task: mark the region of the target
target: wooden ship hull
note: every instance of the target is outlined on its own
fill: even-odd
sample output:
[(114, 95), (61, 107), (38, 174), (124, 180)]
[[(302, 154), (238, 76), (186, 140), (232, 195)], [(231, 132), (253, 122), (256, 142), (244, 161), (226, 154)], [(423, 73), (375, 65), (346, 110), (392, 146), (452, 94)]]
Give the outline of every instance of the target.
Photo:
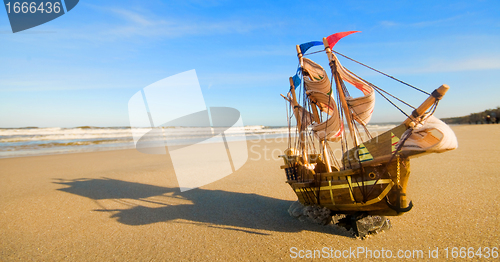
[[(360, 161), (351, 155), (354, 168), (341, 171), (327, 172), (322, 155), (309, 155), (309, 162), (317, 165), (313, 170), (301, 165), (303, 158), (297, 155), (286, 154), (282, 156), (285, 164), (280, 167), (285, 170), (288, 183), (296, 194), (299, 202), (306, 206), (311, 205), (316, 205), (330, 209), (333, 213), (346, 214), (354, 214), (362, 212), (368, 215), (376, 215), (393, 216), (400, 215), (410, 210), (412, 206), (411, 202), (407, 204), (406, 191), (410, 174), (410, 158), (403, 155), (396, 157), (389, 155), (371, 155), (375, 159), (358, 164)], [(383, 146), (391, 149), (392, 145), (391, 138), (393, 133), (400, 135), (403, 126), (399, 126), (375, 138), (374, 141), (379, 140), (378, 146)], [(366, 149), (377, 146), (369, 142), (364, 144)], [(349, 162), (347, 156), (344, 161)]]

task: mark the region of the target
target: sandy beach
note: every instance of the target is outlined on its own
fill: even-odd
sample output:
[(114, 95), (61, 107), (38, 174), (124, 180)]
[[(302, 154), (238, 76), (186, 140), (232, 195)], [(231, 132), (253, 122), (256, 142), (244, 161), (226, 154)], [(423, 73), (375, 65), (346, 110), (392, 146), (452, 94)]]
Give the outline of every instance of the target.
[[(412, 160), (408, 194), (415, 207), (404, 216), (390, 217), (393, 227), (388, 231), (362, 240), (354, 238), (347, 232), (332, 225), (322, 226), (300, 221), (289, 216), (287, 209), (296, 200), (296, 196), (285, 182), (285, 173), (279, 168), (283, 161), (276, 156), (286, 148), (286, 144), (272, 141), (248, 141), (249, 158), (245, 165), (231, 175), (201, 188), (180, 193), (173, 168), (168, 156), (143, 154), (135, 150), (123, 150), (0, 159), (0, 261), (18, 260), (129, 261), (214, 261), (262, 261), (291, 260), (301, 250), (329, 250), (390, 250), (395, 257), (398, 252), (421, 250), (424, 256), (417, 260), (430, 261), (429, 252), (437, 249), (438, 260), (452, 259), (452, 248), (473, 248), (475, 253), (480, 248), (500, 248), (500, 171), (500, 125), (463, 125), (453, 127), (459, 141), (459, 149), (450, 152), (425, 156)], [(356, 260), (373, 260), (360, 253)]]

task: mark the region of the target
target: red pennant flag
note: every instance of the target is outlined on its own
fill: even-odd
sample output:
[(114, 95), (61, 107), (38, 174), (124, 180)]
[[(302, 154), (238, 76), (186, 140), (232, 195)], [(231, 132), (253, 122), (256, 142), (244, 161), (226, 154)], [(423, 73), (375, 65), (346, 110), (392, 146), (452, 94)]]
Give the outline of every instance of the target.
[(327, 37), (327, 39), (330, 49), (332, 49), (335, 44), (342, 38), (353, 33), (362, 32), (360, 31), (349, 31), (345, 32), (341, 32), (333, 34)]

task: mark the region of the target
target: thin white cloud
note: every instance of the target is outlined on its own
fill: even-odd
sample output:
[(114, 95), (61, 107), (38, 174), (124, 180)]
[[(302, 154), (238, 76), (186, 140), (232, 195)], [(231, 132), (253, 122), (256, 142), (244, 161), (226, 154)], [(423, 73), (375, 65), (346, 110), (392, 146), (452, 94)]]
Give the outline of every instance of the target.
[(246, 48), (243, 53), (241, 50), (229, 50), (225, 52), (224, 56), (229, 57), (239, 58), (252, 57), (261, 57), (280, 56), (284, 56), (289, 57), (295, 53), (295, 47), (292, 45), (261, 45), (263, 46), (258, 46), (251, 48)]
[(464, 17), (464, 15), (458, 15), (460, 16), (456, 16), (442, 19), (426, 21), (421, 21), (409, 24), (410, 26), (417, 27), (427, 27), (441, 25), (449, 24), (450, 22), (454, 22)]
[(425, 27), (430, 27), (444, 25), (448, 24), (453, 25), (455, 21), (465, 17), (465, 15), (457, 15), (459, 16), (455, 16), (447, 18), (435, 20), (421, 21), (414, 22), (410, 23), (399, 22), (395, 21), (384, 20), (379, 22), (380, 25), (386, 27), (416, 27), (420, 28)]
[(147, 26), (155, 24), (154, 21), (152, 21), (147, 18), (143, 15), (128, 10), (115, 8), (109, 9), (114, 13), (131, 22), (142, 26)]
[[(0, 92), (50, 91), (73, 90), (106, 89), (135, 89), (145, 86), (150, 83), (141, 77), (133, 80), (125, 78), (111, 78), (104, 74), (100, 74), (93, 71), (86, 71), (86, 73), (78, 72), (68, 73), (55, 79), (47, 78), (44, 74), (36, 75), (30, 75), (29, 79), (20, 74), (0, 79)], [(270, 84), (280, 83), (290, 75), (286, 73), (250, 72), (246, 73), (228, 72), (221, 73), (217, 72), (210, 73), (206, 70), (202, 70), (197, 73), (201, 84), (209, 89), (223, 89), (244, 88), (250, 86), (266, 86)], [(110, 72), (111, 75), (116, 75), (116, 72)], [(135, 72), (135, 75), (141, 75), (141, 73)]]
[(392, 27), (400, 25), (399, 23), (392, 21), (387, 21), (383, 20), (385, 21), (380, 21), (379, 24), (386, 27)]
[(416, 74), (439, 73), (460, 72), (471, 71), (494, 70), (500, 70), (500, 57), (475, 57), (459, 60), (436, 60), (426, 63), (426, 65), (418, 67), (409, 67), (403, 68), (385, 69), (395, 74)]
[(155, 37), (180, 37), (192, 35), (215, 35), (235, 33), (245, 33), (253, 30), (272, 26), (271, 24), (265, 23), (249, 23), (241, 20), (233, 19), (214, 21), (207, 21), (199, 18), (190, 20), (178, 20), (172, 19), (168, 20), (149, 13), (148, 14), (135, 11), (118, 8), (108, 8), (109, 11), (127, 23), (123, 24), (121, 23), (112, 27), (105, 33), (120, 37), (146, 36)]
[(479, 57), (477, 58), (471, 58), (462, 60), (448, 61), (441, 61), (435, 62), (431, 64), (425, 69), (422, 71), (433, 72), (455, 72), (466, 71), (489, 70), (496, 70), (500, 69), (500, 58), (496, 57)]
[(269, 83), (273, 83), (282, 81), (287, 79), (288, 75), (287, 74), (258, 72), (250, 73), (232, 73), (227, 72), (223, 73), (207, 73), (199, 74), (199, 78), (200, 82), (208, 82), (211, 89), (212, 88), (217, 88), (221, 87), (225, 88), (230, 87), (238, 88), (239, 87), (251, 85), (258, 86), (264, 86)]
[(52, 91), (73, 90), (96, 89), (114, 89), (135, 88), (138, 86), (131, 83), (127, 83), (123, 81), (119, 83), (112, 84), (101, 81), (89, 81), (84, 83), (78, 82), (73, 82), (70, 80), (60, 79), (62, 80), (28, 80), (6, 79), (2, 79), (0, 82), (0, 92), (16, 92), (39, 91)]

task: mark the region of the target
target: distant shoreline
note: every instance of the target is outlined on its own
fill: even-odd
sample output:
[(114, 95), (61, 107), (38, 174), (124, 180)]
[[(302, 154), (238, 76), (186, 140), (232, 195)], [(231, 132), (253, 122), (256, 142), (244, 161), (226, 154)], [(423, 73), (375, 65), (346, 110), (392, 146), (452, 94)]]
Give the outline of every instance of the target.
[[(134, 149), (135, 145), (131, 127), (98, 127), (82, 126), (84, 127), (68, 128), (55, 127), (45, 128), (41, 127), (19, 128), (0, 128), (0, 158), (6, 158), (41, 155), (117, 150), (126, 149)], [(288, 137), (289, 128), (285, 126), (247, 126), (233, 128), (229, 131), (225, 131), (225, 137), (227, 141), (237, 141), (259, 139), (267, 139), (284, 138)], [(212, 134), (207, 134), (207, 129), (194, 127), (177, 127), (173, 128), (164, 128), (163, 131), (165, 140), (168, 146), (186, 145), (196, 143), (206, 143)], [(378, 132), (388, 130), (396, 125), (367, 125), (371, 131)], [(139, 128), (139, 133), (147, 133), (151, 128)]]

